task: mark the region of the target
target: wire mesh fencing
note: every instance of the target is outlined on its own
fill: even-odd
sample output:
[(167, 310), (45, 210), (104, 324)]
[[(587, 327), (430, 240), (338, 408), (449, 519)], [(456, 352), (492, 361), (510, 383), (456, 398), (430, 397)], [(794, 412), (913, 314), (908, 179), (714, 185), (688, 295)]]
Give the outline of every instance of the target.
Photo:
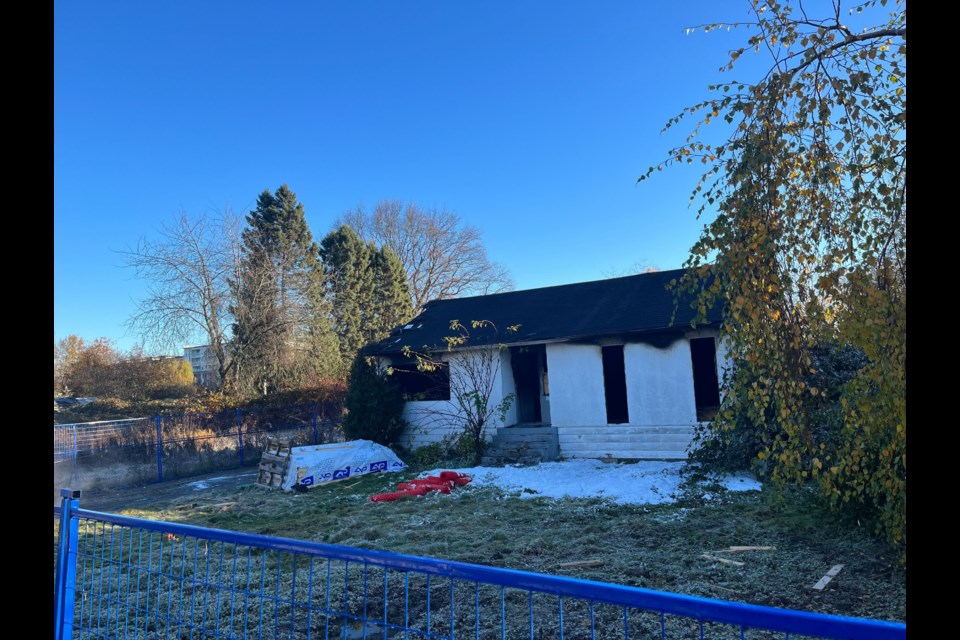
[(500, 568), (146, 520), (82, 510), (78, 500), (65, 498), (62, 540), (57, 556), (56, 638), (298, 639), (428, 639), (483, 638), (543, 640), (558, 638), (697, 638), (728, 639), (805, 638), (904, 639), (906, 624), (786, 610)]
[(134, 419), (72, 424), (54, 425), (54, 481), (56, 486), (70, 485), (83, 488), (147, 482), (235, 468), (256, 464), (267, 437), (289, 439), (294, 447), (344, 441), (340, 423), (343, 408), (337, 403), (314, 402), (243, 410), (235, 409), (215, 412), (162, 415)]

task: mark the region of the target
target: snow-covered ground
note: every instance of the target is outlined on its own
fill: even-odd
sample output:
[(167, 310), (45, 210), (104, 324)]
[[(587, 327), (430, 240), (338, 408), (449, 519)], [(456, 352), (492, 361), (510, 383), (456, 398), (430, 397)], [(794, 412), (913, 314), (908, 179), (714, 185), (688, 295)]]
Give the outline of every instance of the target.
[[(479, 467), (451, 469), (471, 476), (473, 481), (470, 486), (496, 486), (509, 493), (519, 492), (521, 498), (545, 497), (558, 499), (567, 497), (576, 498), (605, 498), (621, 504), (657, 504), (673, 502), (682, 494), (683, 479), (680, 472), (685, 463), (646, 461), (625, 464), (583, 459), (574, 459), (560, 462), (547, 462), (528, 467)], [(718, 477), (715, 481), (730, 491), (760, 491), (761, 485), (754, 477), (744, 474)], [(437, 475), (443, 468), (422, 475)], [(708, 500), (712, 497), (708, 492), (702, 496)]]

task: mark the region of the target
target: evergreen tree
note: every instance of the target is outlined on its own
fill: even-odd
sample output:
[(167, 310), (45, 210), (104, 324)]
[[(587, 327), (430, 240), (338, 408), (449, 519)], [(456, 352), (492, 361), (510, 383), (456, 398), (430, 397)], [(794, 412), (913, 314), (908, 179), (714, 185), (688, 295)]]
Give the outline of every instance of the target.
[(307, 370), (307, 381), (320, 377), (341, 377), (347, 373), (340, 358), (339, 343), (333, 324), (333, 310), (331, 302), (326, 294), (325, 277), (322, 264), (319, 260), (319, 248), (315, 245), (316, 250), (313, 255), (313, 268), (317, 275), (310, 282), (310, 286), (305, 296), (308, 321), (307, 328), (307, 351), (309, 366)]
[(390, 330), (409, 321), (414, 316), (412, 300), (403, 265), (392, 249), (385, 245), (373, 253), (372, 264), (376, 287), (374, 291), (375, 316), (370, 326), (371, 332), (370, 341), (380, 340), (388, 335)]
[(351, 439), (368, 439), (384, 445), (393, 444), (407, 426), (401, 417), (405, 403), (400, 387), (387, 376), (374, 360), (358, 354), (353, 361), (350, 372), (348, 391), (345, 400), (347, 412), (343, 424), (344, 433)]
[(343, 363), (350, 363), (358, 350), (368, 342), (368, 334), (363, 331), (369, 320), (375, 282), (370, 249), (349, 226), (344, 225), (328, 234), (321, 242), (320, 252), (332, 302), (334, 330), (339, 340), (341, 359)]
[(322, 242), (320, 251), (331, 294), (335, 330), (339, 339), (342, 363), (349, 363), (363, 346), (386, 337), (392, 329), (413, 317), (413, 307), (403, 267), (396, 255), (389, 247), (378, 248), (372, 243), (365, 243), (350, 226), (343, 225), (326, 236)]
[(329, 309), (323, 297), (323, 273), (317, 258), (318, 248), (307, 225), (303, 206), (285, 183), (272, 194), (267, 189), (258, 197), (256, 206), (247, 217), (247, 227), (242, 234), (240, 273), (235, 283), (236, 301), (233, 348), (239, 363), (238, 376), (241, 386), (263, 392), (299, 386), (309, 375), (328, 373), (332, 365)]

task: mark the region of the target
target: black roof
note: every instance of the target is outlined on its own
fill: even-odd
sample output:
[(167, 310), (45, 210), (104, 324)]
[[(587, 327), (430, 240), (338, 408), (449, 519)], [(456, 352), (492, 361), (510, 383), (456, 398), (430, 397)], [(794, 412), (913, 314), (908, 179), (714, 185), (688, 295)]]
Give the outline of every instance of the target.
[[(676, 269), (602, 280), (479, 296), (431, 301), (410, 323), (394, 330), (389, 337), (366, 348), (367, 353), (397, 354), (406, 346), (418, 351), (446, 349), (444, 338), (460, 334), (450, 329), (451, 321), (456, 320), (465, 325), (470, 335), (468, 346), (493, 342), (505, 344), (572, 341), (608, 336), (683, 330), (689, 328), (696, 311), (690, 305), (691, 297), (687, 296), (675, 310), (674, 292), (668, 289), (669, 282), (682, 278), (684, 269)], [(720, 321), (720, 309), (708, 311), (707, 324), (712, 325)], [(489, 321), (497, 328), (471, 328), (471, 321)], [(508, 331), (508, 326), (520, 325), (515, 332)]]

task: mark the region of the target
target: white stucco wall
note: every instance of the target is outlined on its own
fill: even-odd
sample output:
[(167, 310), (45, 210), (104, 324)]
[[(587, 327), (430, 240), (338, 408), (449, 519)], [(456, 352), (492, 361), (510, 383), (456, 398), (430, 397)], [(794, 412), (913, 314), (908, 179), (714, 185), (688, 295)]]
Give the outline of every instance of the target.
[[(418, 401), (405, 403), (403, 417), (410, 425), (401, 439), (401, 444), (413, 448), (437, 442), (462, 433), (462, 423), (458, 424), (451, 414), (459, 415), (456, 404), (452, 401)], [(494, 370), (493, 390), (489, 401), (492, 406), (500, 404), (506, 395), (513, 392), (513, 377), (509, 362), (509, 354), (505, 350), (500, 352), (500, 366)], [(442, 355), (442, 360), (450, 363), (450, 372), (451, 380), (460, 375), (466, 359), (474, 356), (469, 352), (456, 352)], [(488, 440), (492, 438), (497, 428), (504, 425), (494, 416), (486, 435)], [(506, 424), (513, 424), (516, 419), (515, 407), (507, 415)], [(456, 391), (452, 387), (451, 394)]]
[(719, 335), (719, 331), (714, 328), (707, 328), (688, 331), (685, 335), (686, 339), (706, 338), (711, 337), (715, 338), (716, 360), (718, 381), (721, 391), (721, 400), (724, 396), (723, 391), (723, 382), (726, 371), (732, 370), (732, 361), (729, 355), (730, 343), (728, 338), (723, 338)]
[(624, 355), (626, 374), (629, 424), (652, 426), (690, 424), (696, 422), (696, 410), (690, 348), (688, 339), (678, 339), (665, 349), (642, 343), (629, 343), (624, 346)]
[(552, 421), (552, 417), (550, 405), (550, 395), (544, 395), (541, 390), (540, 400), (541, 404), (541, 419), (544, 424), (550, 424)]
[(716, 354), (718, 379), (721, 390), (721, 401), (725, 396), (723, 389), (724, 379), (728, 372), (732, 372), (732, 361), (729, 353), (730, 347), (729, 338), (718, 338), (716, 344)]
[(511, 355), (509, 349), (502, 349), (500, 352), (501, 362), (499, 387), (500, 391), (498, 403), (509, 394), (514, 394), (509, 410), (505, 413), (505, 420), (503, 424), (508, 425), (512, 425), (517, 423), (517, 409), (516, 390), (511, 361)]
[[(697, 420), (689, 338), (716, 337), (716, 331), (700, 330), (691, 332), (662, 349), (643, 343), (626, 343), (624, 351), (629, 423), (620, 425), (607, 425), (602, 353), (600, 345), (568, 344), (545, 344), (549, 371), (550, 396), (541, 398), (543, 418), (557, 428), (562, 455), (586, 457), (656, 458), (675, 459), (684, 458)], [(414, 447), (432, 443), (459, 433), (457, 428), (436, 412), (453, 410), (451, 402), (424, 401), (407, 403), (403, 417), (411, 424), (402, 443)], [(496, 404), (515, 390), (509, 350), (500, 351), (501, 366), (495, 381), (491, 403)], [(726, 345), (717, 341), (717, 374), (722, 377), (724, 367), (729, 365)], [(458, 359), (467, 356), (456, 353), (449, 355), (452, 376), (457, 376), (459, 368)], [(516, 424), (517, 414), (515, 400), (505, 420), (506, 425)], [(491, 424), (487, 436), (492, 437), (498, 425)]]
[[(547, 345), (550, 374), (552, 423), (557, 429), (561, 454), (568, 457), (670, 459), (686, 458), (696, 422), (696, 409), (689, 337), (711, 337), (716, 333), (705, 330), (678, 339), (664, 349), (641, 343), (624, 344), (624, 362), (627, 384), (629, 423), (607, 425), (601, 347), (589, 345)], [(726, 361), (718, 347), (718, 369)]]
[(602, 355), (601, 347), (596, 345), (546, 344), (546, 350), (549, 367), (550, 397), (550, 411), (551, 423), (558, 427), (573, 425), (606, 425), (606, 408), (604, 390)]

